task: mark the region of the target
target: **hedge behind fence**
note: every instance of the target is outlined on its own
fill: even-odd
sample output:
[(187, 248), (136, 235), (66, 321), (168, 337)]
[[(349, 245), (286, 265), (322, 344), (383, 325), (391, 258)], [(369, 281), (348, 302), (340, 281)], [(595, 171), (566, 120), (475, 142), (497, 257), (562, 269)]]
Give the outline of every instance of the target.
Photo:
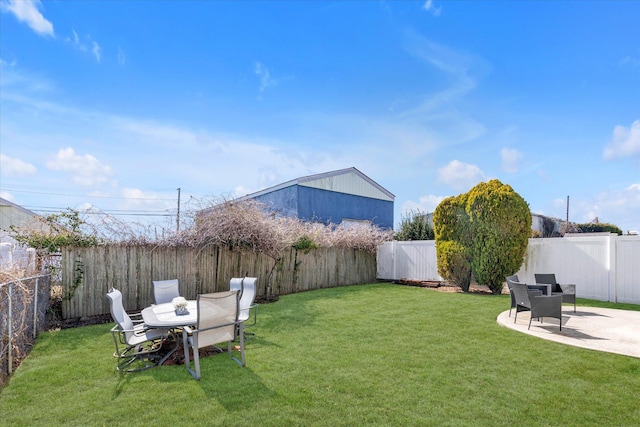
[[(197, 294), (229, 290), (229, 280), (233, 277), (258, 277), (257, 298), (267, 295), (267, 284), (271, 287), (269, 294), (281, 295), (322, 288), (368, 283), (376, 280), (376, 253), (344, 248), (320, 248), (307, 251), (291, 249), (274, 268), (274, 260), (264, 255), (247, 252), (239, 252), (217, 247), (198, 249), (181, 247), (168, 248), (153, 246), (123, 246), (116, 245), (84, 248), (64, 248), (62, 256), (62, 277), (63, 295), (62, 314), (64, 319), (105, 314), (109, 313), (109, 303), (105, 296), (111, 286), (122, 292), (124, 306), (127, 311), (139, 310), (153, 303), (152, 280), (179, 279), (181, 294), (188, 299), (195, 299)], [(270, 281), (268, 275), (273, 271)]]

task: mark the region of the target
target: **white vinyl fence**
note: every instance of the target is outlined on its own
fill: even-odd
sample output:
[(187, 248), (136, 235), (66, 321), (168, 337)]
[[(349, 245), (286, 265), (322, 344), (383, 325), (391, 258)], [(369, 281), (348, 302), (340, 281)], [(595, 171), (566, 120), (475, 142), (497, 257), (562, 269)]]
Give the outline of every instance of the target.
[[(518, 273), (520, 280), (526, 283), (534, 283), (534, 273), (554, 273), (559, 283), (575, 283), (578, 297), (606, 301), (640, 304), (640, 236), (619, 236), (608, 233), (586, 233), (584, 234), (568, 234), (561, 238), (530, 239), (524, 261)], [(438, 274), (434, 241), (421, 241), (399, 242), (386, 242), (378, 248), (378, 258), (377, 277), (384, 280), (443, 280)]]
[(402, 279), (432, 281), (442, 281), (443, 279), (438, 275), (435, 244), (435, 240), (427, 240), (423, 241), (398, 241), (386, 242), (377, 248), (377, 278), (385, 280), (398, 280)]

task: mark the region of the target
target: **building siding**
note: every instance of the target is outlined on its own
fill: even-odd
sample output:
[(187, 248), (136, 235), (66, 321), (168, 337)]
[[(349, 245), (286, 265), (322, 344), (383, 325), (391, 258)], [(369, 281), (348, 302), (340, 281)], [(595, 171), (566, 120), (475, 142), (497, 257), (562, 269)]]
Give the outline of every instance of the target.
[(300, 186), (309, 187), (341, 193), (349, 194), (388, 201), (394, 201), (393, 196), (376, 187), (377, 184), (368, 181), (363, 178), (354, 172), (349, 172), (337, 175), (333, 175), (315, 179), (305, 180), (299, 183)]
[(382, 228), (393, 228), (393, 202), (350, 194), (341, 193), (309, 187), (301, 186), (298, 190), (298, 217), (304, 220), (340, 224), (344, 219), (367, 220)]
[(281, 215), (288, 217), (298, 217), (298, 193), (299, 185), (293, 185), (291, 186), (275, 190), (271, 192), (254, 197), (255, 200), (265, 204), (269, 210), (274, 211)]

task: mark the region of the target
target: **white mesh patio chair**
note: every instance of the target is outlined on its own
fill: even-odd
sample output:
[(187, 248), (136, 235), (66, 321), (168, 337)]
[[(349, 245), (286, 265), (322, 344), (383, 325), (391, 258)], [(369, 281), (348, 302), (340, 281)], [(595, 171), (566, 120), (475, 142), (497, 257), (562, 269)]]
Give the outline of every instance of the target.
[(244, 278), (236, 277), (230, 279), (230, 290), (233, 291), (237, 291), (240, 298), (242, 296), (243, 286), (243, 282)]
[(169, 329), (149, 328), (140, 320), (133, 321), (123, 308), (122, 296), (121, 292), (113, 288), (106, 295), (110, 302), (110, 309), (112, 317), (116, 324), (111, 330), (115, 346), (115, 351), (113, 356), (119, 359), (117, 367), (118, 371), (132, 372), (147, 369), (157, 365), (161, 358), (159, 351), (162, 347), (163, 341), (172, 333)]
[[(255, 303), (257, 288), (257, 277), (245, 277), (243, 278), (232, 278), (230, 281), (230, 290), (238, 291), (240, 296), (240, 309), (239, 320), (245, 323), (245, 329), (251, 327), (255, 325), (257, 321), (257, 316), (258, 304)], [(245, 339), (255, 334), (248, 332), (245, 330)], [(252, 318), (253, 316), (253, 321), (246, 322)]]
[(155, 305), (156, 304), (168, 303), (171, 302), (173, 298), (180, 296), (179, 287), (179, 283), (178, 279), (171, 279), (169, 280), (153, 281), (153, 289)]
[[(255, 325), (257, 321), (257, 314), (258, 304), (255, 303), (257, 289), (257, 277), (245, 277), (242, 282), (242, 291), (240, 299), (240, 309), (239, 320), (245, 323), (245, 327), (250, 327)], [(247, 324), (247, 321), (252, 317), (251, 314), (253, 310), (253, 320)]]
[[(214, 293), (197, 295), (198, 319), (195, 329), (188, 327), (183, 328), (183, 340), (185, 367), (190, 374), (198, 381), (201, 377), (200, 370), (199, 349), (205, 347), (227, 342), (227, 354), (242, 367), (246, 366), (244, 350), (243, 323), (238, 321), (239, 307), (238, 291), (225, 291)], [(239, 359), (233, 355), (235, 351), (233, 344), (236, 332), (236, 328), (240, 328)], [(194, 367), (196, 369), (191, 369), (189, 353), (192, 348)]]

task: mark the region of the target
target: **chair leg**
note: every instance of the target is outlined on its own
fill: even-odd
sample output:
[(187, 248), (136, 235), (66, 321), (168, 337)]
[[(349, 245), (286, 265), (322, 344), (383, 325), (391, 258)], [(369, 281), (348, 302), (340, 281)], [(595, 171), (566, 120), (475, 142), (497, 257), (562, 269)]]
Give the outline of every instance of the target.
[(238, 334), (240, 350), (240, 359), (236, 358), (237, 357), (232, 356), (232, 341), (227, 342), (228, 348), (228, 352), (231, 358), (237, 362), (241, 367), (245, 367), (246, 363), (244, 351), (244, 343), (245, 339), (244, 324), (245, 323), (241, 322), (238, 327)]
[(187, 332), (183, 330), (183, 341), (184, 357), (184, 361), (185, 367), (189, 372), (190, 368), (190, 365), (189, 348)]
[[(185, 367), (190, 374), (197, 380), (201, 379), (200, 378), (199, 351), (197, 337), (195, 333), (190, 340), (187, 337), (186, 333), (183, 333), (183, 343), (185, 355)], [(193, 348), (193, 354), (195, 369), (195, 371), (190, 368), (189, 355), (189, 347)]]
[(560, 330), (561, 332), (562, 330), (562, 314), (560, 314), (559, 324)]
[(530, 317), (529, 326), (528, 324), (528, 329), (530, 329), (531, 322), (533, 318), (534, 317)]
[[(241, 359), (241, 366), (246, 366), (245, 354), (244, 349), (244, 337), (241, 337), (240, 345)], [(243, 332), (243, 336), (244, 334), (244, 326), (242, 326)]]
[(199, 349), (195, 347), (193, 348), (194, 357), (195, 373), (194, 378), (197, 380), (201, 379), (200, 378), (200, 373), (199, 354)]

